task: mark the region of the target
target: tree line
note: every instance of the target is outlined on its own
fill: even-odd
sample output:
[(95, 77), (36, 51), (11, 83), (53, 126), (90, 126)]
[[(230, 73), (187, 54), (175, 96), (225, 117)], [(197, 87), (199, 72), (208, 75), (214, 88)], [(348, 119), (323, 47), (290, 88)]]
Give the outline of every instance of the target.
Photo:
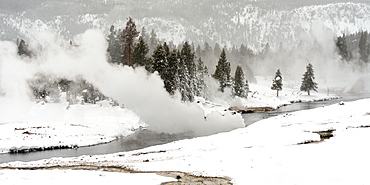
[(366, 63), (370, 62), (369, 55), (370, 57), (370, 42), (368, 42), (370, 36), (368, 32), (366, 31), (361, 31), (356, 33), (347, 35), (343, 34), (342, 36), (337, 37), (336, 42), (336, 44), (338, 52), (343, 60), (350, 61), (356, 59), (357, 59), (362, 62)]
[[(203, 48), (185, 41), (180, 46), (176, 46), (172, 43), (160, 42), (154, 30), (148, 35), (144, 27), (139, 32), (133, 19), (129, 17), (124, 29), (117, 29), (112, 25), (106, 38), (108, 43), (107, 52), (107, 61), (116, 65), (126, 65), (134, 68), (139, 66), (143, 67), (150, 73), (157, 73), (163, 81), (165, 90), (173, 97), (177, 91), (181, 96), (182, 102), (193, 102), (195, 96), (201, 96), (207, 98), (207, 79), (211, 77), (219, 82), (219, 91), (225, 92), (225, 88), (231, 88), (231, 96), (247, 98), (249, 90), (249, 80), (253, 82), (255, 78), (251, 69), (247, 66), (243, 66), (237, 63), (234, 75), (231, 75), (231, 65), (228, 59), (227, 54), (234, 61), (240, 61), (270, 52), (268, 42), (265, 46), (265, 49), (259, 53), (255, 53), (249, 48), (243, 44), (238, 48), (234, 46), (230, 49), (226, 48), (222, 48), (216, 43), (213, 48), (205, 41)], [(52, 80), (44, 75), (40, 74), (30, 84), (34, 94), (37, 99), (45, 99), (46, 96), (57, 96), (57, 88), (61, 92), (66, 92), (67, 96), (67, 100), (71, 103), (75, 103), (78, 96), (83, 97), (83, 102), (88, 103), (94, 103), (106, 97), (90, 84), (80, 77), (76, 82), (64, 79)], [(317, 85), (314, 81), (313, 66), (309, 64), (302, 80), (301, 91), (306, 91), (309, 95), (311, 90), (317, 91)], [(280, 70), (277, 70), (271, 89), (277, 91), (277, 97), (282, 89), (282, 75)], [(22, 39), (18, 44), (18, 54), (22, 56), (32, 57), (33, 53), (28, 48), (25, 42)], [(212, 64), (206, 65), (202, 57), (212, 61), (218, 61), (214, 72), (210, 74), (207, 66), (212, 66)], [(242, 68), (247, 69), (247, 74)]]
[[(108, 44), (108, 61), (115, 64), (122, 65), (127, 65), (133, 67), (141, 66), (151, 73), (158, 72), (164, 83), (164, 87), (170, 95), (174, 95), (177, 90), (180, 93), (182, 102), (193, 102), (195, 96), (206, 96), (206, 87), (207, 89), (206, 79), (209, 75), (208, 69), (201, 57), (196, 57), (196, 53), (193, 46), (186, 41), (181, 46), (177, 47), (172, 44), (162, 43), (157, 39), (153, 29), (149, 37), (143, 27), (140, 37), (136, 27), (135, 22), (129, 16), (125, 29), (116, 31), (113, 25), (111, 26), (110, 33), (107, 38)], [(230, 71), (231, 73), (230, 62), (227, 61), (225, 49), (220, 52), (220, 57), (215, 71), (211, 76), (220, 82), (220, 87), (219, 89), (222, 93), (226, 87), (231, 87), (234, 96), (246, 97), (248, 90), (248, 81), (245, 80), (244, 72), (240, 66), (237, 67), (234, 78), (231, 78)], [(149, 50), (153, 50), (151, 56)], [(136, 40), (138, 42), (131, 42)]]

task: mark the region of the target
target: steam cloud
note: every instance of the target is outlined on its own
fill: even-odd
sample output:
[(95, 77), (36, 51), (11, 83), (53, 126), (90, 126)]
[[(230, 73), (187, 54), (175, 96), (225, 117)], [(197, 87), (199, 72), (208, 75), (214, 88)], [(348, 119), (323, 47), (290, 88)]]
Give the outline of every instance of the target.
[[(87, 30), (86, 32), (78, 36), (74, 39), (78, 47), (68, 46), (67, 42), (59, 39), (50, 34), (43, 34), (35, 38), (39, 45), (38, 56), (31, 59), (23, 59), (17, 56), (15, 43), (8, 42), (0, 42), (0, 51), (1, 87), (6, 92), (6, 96), (15, 98), (26, 97), (30, 93), (26, 81), (39, 72), (73, 80), (77, 76), (81, 76), (96, 87), (104, 94), (115, 99), (126, 107), (134, 111), (143, 121), (149, 125), (149, 129), (159, 132), (173, 133), (192, 132), (197, 135), (207, 135), (223, 131), (227, 131), (244, 126), (243, 118), (239, 115), (212, 113), (205, 118), (203, 110), (194, 104), (184, 104), (177, 98), (171, 98), (163, 87), (163, 82), (157, 74), (148, 75), (144, 68), (132, 68), (125, 66), (110, 65), (106, 60), (106, 41), (102, 32), (98, 30)], [(20, 112), (19, 106), (23, 100), (16, 101), (20, 104), (14, 106), (13, 109), (9, 108), (15, 101), (10, 100), (8, 105), (0, 105), (10, 110)], [(9, 112), (5, 113), (10, 117), (15, 115)]]
[[(336, 91), (336, 93), (361, 92), (368, 92), (370, 88), (370, 83), (361, 83), (370, 77), (369, 73), (370, 69), (369, 66), (359, 61), (358, 57), (356, 57), (351, 61), (342, 61), (337, 51), (335, 43), (336, 35), (321, 22), (313, 22), (306, 32), (302, 32), (297, 40), (302, 42), (296, 46), (286, 46), (269, 55), (264, 58), (260, 58), (251, 66), (255, 74), (259, 76), (273, 76), (278, 68), (282, 70), (284, 81), (284, 86), (289, 85), (299, 90), (302, 76), (306, 69), (306, 65), (309, 63), (313, 64), (316, 80), (319, 86), (319, 90), (326, 90), (327, 87)], [(297, 49), (290, 50), (295, 47)]]

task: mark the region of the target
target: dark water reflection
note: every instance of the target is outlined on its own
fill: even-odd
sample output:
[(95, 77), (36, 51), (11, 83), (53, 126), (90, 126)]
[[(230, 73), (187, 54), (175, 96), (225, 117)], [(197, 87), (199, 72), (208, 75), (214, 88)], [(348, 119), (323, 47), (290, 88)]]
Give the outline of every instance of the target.
[[(135, 150), (145, 148), (151, 146), (168, 143), (174, 141), (194, 137), (190, 134), (175, 134), (155, 133), (148, 130), (141, 130), (127, 137), (116, 140), (110, 143), (87, 147), (83, 147), (75, 149), (66, 149), (37, 152), (17, 154), (0, 154), (0, 163), (15, 161), (32, 161), (55, 157), (75, 157), (83, 155), (92, 155), (105, 154)], [(351, 101), (368, 97), (370, 96), (366, 94), (360, 95), (347, 95), (340, 99), (318, 102), (300, 103), (296, 103), (288, 106), (282, 107), (277, 110), (269, 112), (261, 113), (243, 114), (246, 126), (250, 125), (257, 121), (278, 115), (300, 110), (312, 109), (337, 103), (341, 101)]]

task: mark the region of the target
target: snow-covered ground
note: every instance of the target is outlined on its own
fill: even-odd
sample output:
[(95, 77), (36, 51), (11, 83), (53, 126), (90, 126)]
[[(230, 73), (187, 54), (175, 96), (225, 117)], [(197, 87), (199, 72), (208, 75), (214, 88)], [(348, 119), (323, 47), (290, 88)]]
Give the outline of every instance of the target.
[[(344, 102), (344, 106), (339, 104), (281, 115), (260, 121), (248, 127), (210, 136), (178, 141), (163, 145), (151, 147), (136, 151), (97, 156), (84, 156), (73, 158), (57, 158), (25, 163), (17, 162), (2, 164), (1, 167), (32, 167), (85, 165), (108, 166), (119, 166), (138, 171), (178, 171), (187, 172), (195, 175), (224, 177), (232, 180), (234, 184), (367, 184), (370, 180), (370, 165), (368, 141), (370, 140), (370, 99), (364, 99), (353, 102)], [(20, 171), (14, 171), (0, 170), (0, 178), (16, 173), (18, 178), (27, 177), (27, 173)], [(332, 138), (319, 142), (321, 139), (317, 131), (334, 130)], [(39, 173), (34, 175), (34, 179), (43, 179), (43, 174)], [(13, 182), (5, 178), (1, 181), (9, 184)], [(301, 144), (309, 141), (319, 141), (315, 143)], [(150, 184), (159, 184), (156, 180)], [(61, 173), (54, 173), (55, 177)], [(79, 171), (73, 172), (69, 173), (80, 173)]]
[[(108, 101), (99, 102), (95, 105), (90, 104), (80, 105), (82, 104), (70, 105), (65, 101), (65, 95), (61, 97), (61, 103), (36, 103), (25, 99), (23, 100), (0, 97), (0, 153), (6, 153), (17, 150), (42, 149), (51, 147), (58, 148), (87, 146), (110, 142), (121, 136), (126, 136), (138, 129), (146, 126), (134, 112), (126, 108), (116, 107), (111, 106)], [(324, 100), (337, 97), (334, 95), (329, 95), (315, 92), (310, 96), (305, 95), (291, 88), (285, 88), (280, 92), (280, 96), (276, 98), (276, 91), (271, 90), (268, 86), (271, 81), (267, 79), (259, 79), (257, 84), (250, 84), (250, 93), (247, 99), (236, 98), (211, 102), (198, 97), (194, 103), (203, 109), (205, 118), (213, 112), (219, 112), (224, 115), (227, 109), (233, 106), (246, 107), (269, 107), (276, 108), (291, 102), (304, 101)]]
[[(176, 180), (173, 178), (160, 176), (155, 174), (132, 174), (128, 173), (108, 172), (98, 171), (76, 170), (44, 170), (40, 171), (32, 170), (25, 171), (11, 170), (0, 170), (0, 181), (4, 184), (8, 185), (31, 184), (46, 185), (53, 184), (57, 185), (74, 184), (116, 184), (118, 183), (134, 185), (153, 184), (159, 184), (163, 182), (174, 181)], [(22, 176), (19, 176), (21, 171)]]
[[(37, 103), (24, 100), (13, 100), (4, 97), (0, 97), (0, 153), (7, 153), (17, 149), (26, 150), (35, 148), (40, 149), (54, 147), (77, 147), (86, 146), (110, 142), (121, 136), (126, 136), (138, 129), (146, 126), (135, 113), (125, 108), (111, 106), (108, 101), (99, 102), (97, 105), (88, 104), (82, 105), (78, 104), (74, 105), (69, 105), (63, 98), (61, 103)], [(275, 108), (292, 102), (301, 101), (310, 101), (333, 98), (337, 97), (333, 95), (328, 96), (322, 93), (314, 93), (310, 96), (302, 95), (302, 92), (296, 92), (292, 89), (287, 88), (280, 92), (280, 96), (277, 98), (275, 92), (262, 83), (262, 85), (251, 84), (250, 89), (252, 92), (247, 99), (228, 99), (231, 103), (221, 100), (217, 103), (207, 101), (202, 98), (197, 98), (195, 103), (203, 109), (205, 116), (215, 111), (223, 113), (231, 106), (248, 107), (263, 107), (267, 106)], [(261, 82), (269, 82), (261, 80)]]
[(119, 107), (112, 107), (106, 100), (97, 104), (73, 105), (68, 105), (68, 103), (37, 103), (24, 101), (18, 105), (11, 100), (0, 97), (0, 153), (6, 153), (13, 149), (24, 149), (58, 147), (75, 147), (86, 146), (109, 142), (114, 140), (121, 136), (126, 136), (132, 133), (141, 127), (145, 126), (136, 114), (127, 109)]
[[(200, 97), (196, 97), (196, 101), (200, 103), (199, 104), (205, 111), (206, 115), (211, 112), (216, 110), (220, 112), (224, 112), (227, 108), (233, 107), (241, 109), (244, 107), (270, 107), (276, 109), (282, 106), (300, 102), (325, 101), (333, 99), (337, 99), (341, 97), (332, 93), (328, 93), (321, 89), (319, 89), (319, 92), (311, 92), (311, 95), (309, 95), (305, 92), (299, 91), (299, 85), (290, 85), (291, 87), (286, 87), (284, 86), (282, 91), (279, 91), (279, 96), (276, 96), (276, 90), (271, 90), (270, 86), (271, 86), (273, 77), (269, 78), (257, 77), (257, 83), (249, 83), (249, 92), (247, 98), (233, 98), (229, 97), (219, 98), (212, 98), (212, 102), (206, 100)], [(295, 84), (291, 82), (290, 82), (290, 84)]]

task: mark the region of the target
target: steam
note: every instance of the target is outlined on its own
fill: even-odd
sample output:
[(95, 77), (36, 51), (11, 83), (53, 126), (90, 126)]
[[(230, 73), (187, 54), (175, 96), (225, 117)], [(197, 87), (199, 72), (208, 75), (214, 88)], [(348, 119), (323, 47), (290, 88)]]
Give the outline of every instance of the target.
[(353, 61), (345, 61), (341, 60), (340, 55), (336, 52), (335, 40), (337, 36), (321, 22), (313, 22), (310, 26), (309, 30), (301, 33), (297, 39), (301, 42), (296, 46), (287, 46), (283, 48), (297, 48), (290, 51), (286, 49), (279, 49), (274, 53), (267, 54), (265, 58), (257, 58), (252, 67), (255, 74), (261, 76), (273, 76), (277, 69), (281, 69), (284, 77), (284, 86), (290, 86), (299, 89), (301, 81), (302, 75), (305, 71), (305, 66), (309, 63), (313, 64), (316, 80), (319, 85), (319, 90), (325, 90), (329, 88), (334, 90), (338, 93), (355, 92), (366, 91), (368, 84), (363, 84), (363, 86), (357, 85), (358, 88), (351, 88), (356, 84), (360, 83), (361, 79), (368, 78), (369, 65), (361, 64), (358, 59), (353, 59)]
[(149, 129), (159, 132), (174, 133), (191, 132), (197, 135), (206, 135), (229, 130), (244, 126), (244, 122), (241, 116), (228, 114), (212, 113), (205, 118), (203, 110), (194, 104), (184, 104), (177, 98), (171, 98), (163, 87), (163, 82), (156, 73), (148, 75), (144, 68), (133, 68), (125, 66), (110, 65), (106, 60), (106, 52), (107, 44), (104, 36), (102, 32), (98, 30), (89, 30), (84, 33), (74, 38), (75, 43), (79, 47), (69, 46), (67, 41), (59, 40), (58, 37), (48, 34), (44, 34), (35, 37), (39, 45), (38, 50), (39, 55), (30, 61), (26, 61), (16, 55), (16, 46), (11, 42), (0, 42), (1, 85), (6, 93), (6, 97), (26, 97), (29, 93), (28, 87), (26, 81), (39, 72), (61, 78), (66, 78), (72, 80), (77, 76), (81, 76), (100, 90), (104, 94), (115, 99), (126, 107), (134, 111), (143, 121), (149, 125)]

